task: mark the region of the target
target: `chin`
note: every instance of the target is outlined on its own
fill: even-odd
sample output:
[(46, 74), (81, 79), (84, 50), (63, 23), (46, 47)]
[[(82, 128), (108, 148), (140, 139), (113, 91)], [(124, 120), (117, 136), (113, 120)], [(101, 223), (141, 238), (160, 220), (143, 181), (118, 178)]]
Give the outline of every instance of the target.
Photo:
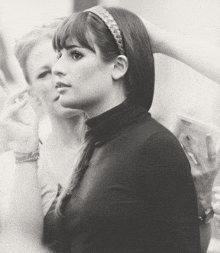
[(73, 118), (73, 117), (81, 115), (83, 112), (79, 110), (68, 108), (61, 108), (63, 109), (58, 112), (60, 113), (58, 113), (61, 118), (67, 118), (65, 119), (69, 118)]
[(73, 111), (75, 110), (77, 112), (82, 111), (83, 105), (82, 107), (82, 103), (73, 102), (73, 100), (70, 100), (60, 99), (60, 103), (62, 107)]
[(62, 107), (72, 109), (72, 110), (83, 111), (86, 115), (88, 111), (92, 109), (90, 108), (96, 108), (99, 103), (100, 102), (96, 99), (92, 98), (87, 98), (83, 99), (83, 98), (76, 99), (68, 97), (68, 98), (64, 96), (60, 96), (60, 98), (59, 100)]

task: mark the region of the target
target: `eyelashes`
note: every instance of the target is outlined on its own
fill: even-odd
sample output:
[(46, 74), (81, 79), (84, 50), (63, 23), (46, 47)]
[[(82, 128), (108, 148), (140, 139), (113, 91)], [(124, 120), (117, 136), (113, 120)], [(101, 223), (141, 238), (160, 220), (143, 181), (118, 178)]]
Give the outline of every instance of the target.
[(84, 55), (80, 52), (76, 50), (74, 50), (70, 52), (71, 58), (75, 60), (78, 60), (82, 58), (83, 56)]
[[(79, 51), (74, 49), (75, 50), (68, 50), (67, 54), (72, 58), (70, 59), (77, 60), (81, 59), (84, 55)], [(58, 60), (62, 57), (62, 53), (61, 51), (57, 51), (56, 57)]]
[(51, 74), (52, 73), (51, 70), (47, 70), (49, 71), (45, 71), (41, 73), (37, 76), (37, 79), (42, 79), (46, 77), (46, 76)]

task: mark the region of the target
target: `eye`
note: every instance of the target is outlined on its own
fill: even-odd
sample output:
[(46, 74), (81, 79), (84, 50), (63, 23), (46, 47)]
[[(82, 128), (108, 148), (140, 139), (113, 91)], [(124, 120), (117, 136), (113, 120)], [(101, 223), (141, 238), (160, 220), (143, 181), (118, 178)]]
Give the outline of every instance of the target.
[(51, 70), (47, 70), (49, 71), (45, 71), (41, 73), (37, 76), (38, 79), (42, 79), (46, 77), (47, 75), (51, 74)]
[(72, 59), (77, 60), (81, 59), (83, 57), (82, 53), (79, 52), (75, 50), (70, 52), (71, 56)]

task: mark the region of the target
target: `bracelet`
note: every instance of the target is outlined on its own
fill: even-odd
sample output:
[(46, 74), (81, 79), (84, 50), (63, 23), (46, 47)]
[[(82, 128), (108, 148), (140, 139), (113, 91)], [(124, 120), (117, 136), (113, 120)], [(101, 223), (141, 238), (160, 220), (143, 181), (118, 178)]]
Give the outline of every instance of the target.
[(27, 162), (33, 162), (38, 160), (40, 155), (39, 152), (39, 150), (34, 151), (36, 152), (25, 153), (19, 152), (14, 152), (15, 158), (15, 164), (19, 164)]
[(14, 151), (14, 153), (15, 157), (19, 157), (33, 154), (34, 153), (39, 153), (39, 146), (35, 151), (27, 153), (28, 152), (24, 152)]

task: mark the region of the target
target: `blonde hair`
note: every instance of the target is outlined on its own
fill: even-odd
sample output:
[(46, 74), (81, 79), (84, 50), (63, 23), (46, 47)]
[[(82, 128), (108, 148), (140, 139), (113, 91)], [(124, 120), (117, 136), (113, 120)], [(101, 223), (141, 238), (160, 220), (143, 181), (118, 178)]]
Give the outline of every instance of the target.
[(57, 18), (52, 22), (48, 24), (45, 24), (39, 27), (37, 27), (17, 40), (14, 48), (14, 52), (17, 59), (23, 72), (25, 78), (28, 84), (30, 84), (30, 81), (27, 69), (27, 61), (30, 54), (32, 50), (36, 45), (42, 41), (47, 39), (51, 39), (51, 48), (52, 46), (52, 39), (56, 30), (60, 24), (61, 24), (64, 19), (65, 18)]

